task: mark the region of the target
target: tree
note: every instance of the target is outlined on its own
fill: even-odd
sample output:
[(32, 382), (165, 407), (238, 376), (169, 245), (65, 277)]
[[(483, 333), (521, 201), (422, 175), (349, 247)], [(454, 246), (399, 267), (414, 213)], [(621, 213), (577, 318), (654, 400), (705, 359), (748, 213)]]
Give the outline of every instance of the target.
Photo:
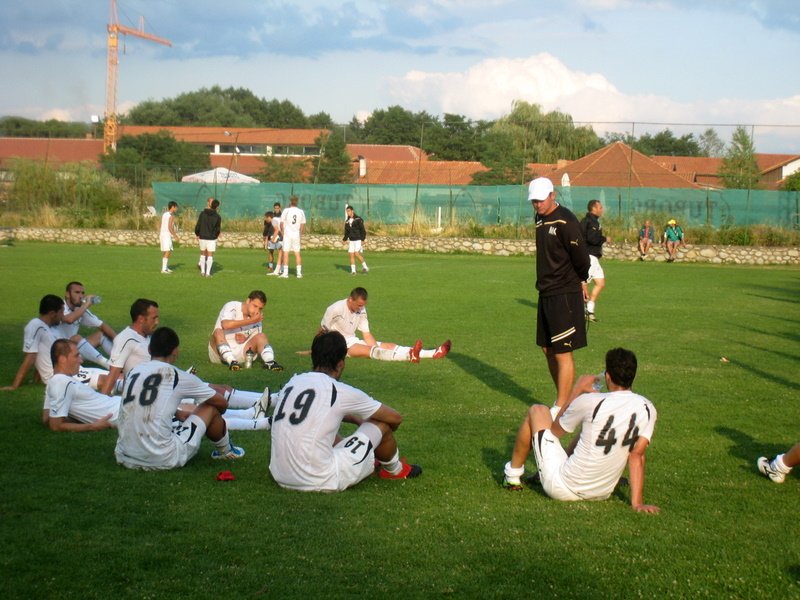
[(155, 134), (145, 134), (138, 136), (124, 136), (118, 141), (116, 153), (101, 156), (101, 163), (108, 172), (126, 180), (133, 186), (142, 187), (149, 184), (149, 180), (155, 171), (170, 172), (176, 181), (186, 174), (210, 168), (210, 158), (206, 148), (195, 144), (175, 140), (169, 132), (163, 130)]
[(314, 178), (314, 183), (351, 183), (353, 178), (352, 173), (352, 159), (346, 150), (342, 128), (336, 128), (329, 134), (323, 134), (314, 141), (320, 148), (320, 155), (317, 160), (316, 171)]
[(437, 120), (426, 112), (413, 113), (399, 106), (392, 106), (384, 110), (380, 109), (373, 112), (363, 125), (363, 143), (393, 145), (408, 145), (419, 146), (421, 137), (424, 144), (424, 132), (423, 127), (429, 127), (431, 123)]
[(321, 112), (308, 116), (307, 121), (308, 127), (322, 129), (332, 130), (336, 125), (330, 115), (325, 112)]
[(701, 156), (701, 147), (694, 138), (693, 134), (687, 134), (676, 138), (669, 128), (654, 135), (647, 133), (641, 136), (633, 145), (634, 149), (648, 156), (658, 155), (667, 156)]
[(14, 137), (71, 138), (83, 138), (91, 131), (88, 124), (84, 123), (59, 121), (54, 119), (39, 121), (14, 116), (0, 117), (0, 135), (7, 137)]
[(424, 143), (426, 152), (430, 153), (435, 160), (472, 161), (479, 161), (483, 148), (481, 134), (487, 127), (486, 122), (479, 122), (474, 124), (464, 116), (446, 113), (442, 121), (433, 123), (425, 131)]
[(757, 189), (760, 176), (760, 171), (755, 158), (755, 149), (752, 139), (743, 126), (737, 126), (734, 132), (726, 154), (719, 169), (719, 174), (727, 188), (736, 189)]
[(702, 156), (718, 158), (724, 155), (725, 145), (714, 128), (709, 128), (700, 135), (698, 140), (700, 151)]
[(494, 123), (483, 138), (484, 148), (480, 160), (491, 171), (477, 174), (472, 181), (477, 184), (521, 184), (530, 176), (527, 164), (532, 163), (554, 163), (560, 159), (577, 159), (599, 148), (600, 140), (590, 126), (575, 127), (570, 115), (556, 111), (544, 114), (538, 105), (516, 100), (511, 112)]
[(780, 187), (781, 190), (786, 191), (793, 191), (797, 192), (800, 191), (800, 171), (798, 171), (785, 178), (783, 182)]
[(257, 173), (257, 177), (264, 182), (303, 183), (308, 182), (309, 163), (308, 159), (289, 158), (269, 156), (265, 155), (262, 159), (264, 163), (264, 167)]

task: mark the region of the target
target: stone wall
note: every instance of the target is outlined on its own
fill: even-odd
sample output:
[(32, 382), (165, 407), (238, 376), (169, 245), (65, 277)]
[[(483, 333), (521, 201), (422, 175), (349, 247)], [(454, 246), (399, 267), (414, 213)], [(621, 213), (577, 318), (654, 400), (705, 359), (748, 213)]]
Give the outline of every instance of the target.
[[(396, 237), (370, 236), (365, 247), (368, 252), (401, 251), (444, 253), (468, 253), (503, 256), (518, 255), (532, 255), (535, 251), (534, 240), (480, 239), (476, 238)], [(58, 243), (78, 243), (102, 245), (158, 246), (158, 233), (150, 231), (75, 229), (18, 228), (0, 228), (0, 243), (7, 244), (14, 241), (36, 241)], [(679, 249), (677, 262), (690, 262), (723, 264), (800, 264), (800, 248), (791, 247), (703, 246), (690, 244)], [(262, 248), (262, 239), (260, 234), (225, 232), (217, 246), (221, 248)], [(604, 258), (633, 261), (639, 258), (636, 242), (605, 244)], [(303, 239), (303, 248), (337, 249), (343, 251), (344, 245), (340, 236), (307, 234)], [(663, 249), (657, 245), (645, 260), (652, 261), (665, 261)], [(180, 245), (194, 245), (197, 241), (191, 233), (180, 233), (179, 240)]]

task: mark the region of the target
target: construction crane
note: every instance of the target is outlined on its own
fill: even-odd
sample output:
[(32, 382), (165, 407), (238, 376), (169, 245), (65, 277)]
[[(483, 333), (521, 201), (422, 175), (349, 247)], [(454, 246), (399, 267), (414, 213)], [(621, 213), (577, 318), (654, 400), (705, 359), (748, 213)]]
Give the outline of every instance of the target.
[(107, 27), (108, 33), (106, 100), (104, 126), (104, 150), (106, 154), (116, 149), (116, 144), (118, 121), (116, 109), (118, 54), (119, 34), (133, 36), (151, 41), (171, 47), (171, 41), (145, 32), (143, 16), (139, 21), (139, 28), (135, 29), (119, 24), (117, 13), (116, 0), (110, 0), (110, 21)]

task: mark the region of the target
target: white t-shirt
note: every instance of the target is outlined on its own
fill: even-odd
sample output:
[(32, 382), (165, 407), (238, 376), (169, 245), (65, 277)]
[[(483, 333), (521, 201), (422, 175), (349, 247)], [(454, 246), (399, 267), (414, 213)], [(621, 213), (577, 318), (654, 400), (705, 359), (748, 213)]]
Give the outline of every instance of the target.
[(347, 298), (334, 303), (327, 308), (321, 322), (321, 326), (330, 331), (336, 331), (340, 333), (347, 339), (356, 337), (356, 330), (366, 334), (370, 331), (367, 314), (366, 307), (362, 307), (358, 312), (351, 312), (347, 305)]
[[(80, 318), (71, 323), (67, 323), (63, 320), (59, 325), (53, 326), (57, 338), (63, 338), (68, 339), (79, 333), (79, 326), (91, 328), (98, 328), (102, 325), (103, 321), (87, 309)], [(69, 304), (65, 300), (64, 305), (64, 317), (70, 314), (74, 311)]]
[[(242, 302), (238, 301), (230, 301), (223, 306), (214, 325), (214, 329), (222, 329), (222, 321), (227, 320), (240, 321), (245, 319), (242, 309)], [(224, 329), (226, 341), (230, 344), (240, 345), (235, 339), (235, 334), (243, 334), (247, 339), (256, 334), (262, 332), (262, 322), (232, 329)]]
[(562, 467), (560, 473), (564, 485), (576, 495), (585, 499), (604, 499), (611, 495), (626, 465), (630, 452), (639, 436), (651, 441), (658, 412), (647, 398), (627, 390), (614, 392), (582, 394), (572, 401), (559, 419), (562, 429), (572, 433), (580, 424), (581, 433), (575, 450)]
[(180, 465), (181, 450), (178, 446), (184, 444), (173, 431), (173, 417), (182, 399), (190, 397), (202, 402), (215, 395), (215, 391), (197, 377), (164, 362), (152, 360), (139, 364), (128, 373), (123, 392), (122, 406), (118, 421), (118, 438), (115, 451), (117, 462), (131, 468), (160, 469), (172, 468)]
[(54, 374), (52, 378), (48, 381), (45, 393), (44, 410), (49, 410), (50, 417), (71, 418), (80, 423), (91, 423), (111, 413), (112, 417), (110, 422), (116, 425), (120, 408), (121, 398), (108, 396), (100, 393), (73, 377), (63, 374)]
[(363, 419), (369, 418), (381, 407), (381, 403), (354, 387), (337, 381), (326, 374), (318, 372), (295, 374), (279, 393), (279, 401), (274, 413), (271, 434), (271, 456), (269, 468), (273, 477), (280, 485), (291, 489), (321, 491), (325, 490), (336, 491), (338, 482), (333, 445), (344, 415), (354, 415)]
[(274, 215), (272, 220), (272, 224), (274, 228), (274, 230), (277, 235), (278, 240), (281, 240), (280, 229), (282, 219), (282, 215)]
[(160, 236), (162, 239), (167, 238), (171, 239), (171, 234), (169, 224), (170, 224), (170, 220), (174, 215), (168, 210), (162, 214), (161, 220), (160, 231)]
[(146, 338), (141, 335), (130, 327), (127, 327), (115, 337), (109, 359), (109, 365), (113, 367), (121, 368), (126, 377), (130, 370), (141, 363), (150, 360), (149, 347), (150, 336)]
[(284, 238), (291, 237), (299, 237), (302, 225), (306, 223), (304, 211), (298, 207), (294, 206), (291, 206), (284, 211), (283, 212), (281, 218), (283, 225)]
[(30, 320), (24, 329), (23, 352), (29, 354), (36, 353), (35, 367), (43, 382), (46, 384), (53, 375), (53, 369), (50, 354), (50, 350), (53, 343), (57, 337), (54, 329), (38, 317)]

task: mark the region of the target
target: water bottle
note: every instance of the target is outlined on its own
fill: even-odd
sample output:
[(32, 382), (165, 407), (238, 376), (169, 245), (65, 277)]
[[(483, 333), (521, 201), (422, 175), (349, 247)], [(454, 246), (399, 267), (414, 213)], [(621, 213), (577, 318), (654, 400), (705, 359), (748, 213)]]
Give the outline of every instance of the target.
[(255, 358), (255, 354), (252, 350), (248, 350), (246, 354), (245, 360), (245, 364), (244, 366), (248, 369), (252, 367)]
[(595, 380), (592, 387), (595, 392), (600, 392), (604, 388), (605, 384), (605, 370), (595, 376)]
[(102, 299), (101, 296), (100, 296), (97, 295), (92, 298), (92, 305), (101, 303)]

